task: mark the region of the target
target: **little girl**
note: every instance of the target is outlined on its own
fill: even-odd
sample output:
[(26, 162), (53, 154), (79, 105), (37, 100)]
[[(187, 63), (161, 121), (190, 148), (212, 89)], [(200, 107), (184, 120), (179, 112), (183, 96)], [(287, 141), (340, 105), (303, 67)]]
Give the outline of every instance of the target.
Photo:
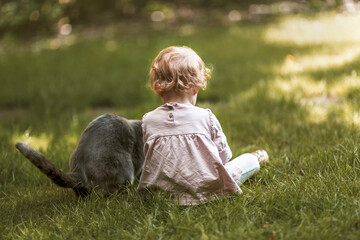
[(177, 203), (181, 205), (189, 205), (203, 203), (217, 196), (235, 193), (241, 193), (240, 184), (260, 170), (259, 163), (270, 160), (265, 150), (259, 150), (251, 154), (247, 153), (240, 156), (231, 161), (232, 153), (227, 143), (226, 138), (217, 119), (209, 109), (203, 109), (195, 106), (198, 92), (200, 88), (205, 89), (207, 82), (210, 78), (210, 71), (198, 55), (191, 49), (187, 47), (168, 47), (160, 52), (151, 65), (150, 74), (150, 82), (153, 89), (162, 100), (163, 105), (144, 115), (142, 121), (144, 143), (145, 163), (138, 188), (159, 188), (175, 197)]

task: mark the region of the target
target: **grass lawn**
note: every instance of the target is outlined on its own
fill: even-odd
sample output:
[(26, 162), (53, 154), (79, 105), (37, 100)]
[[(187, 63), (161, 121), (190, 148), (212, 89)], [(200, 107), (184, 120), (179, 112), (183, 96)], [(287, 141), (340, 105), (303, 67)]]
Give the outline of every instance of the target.
[[(5, 239), (278, 239), (360, 239), (360, 229), (360, 41), (359, 14), (341, 15), (334, 13), (324, 13), (313, 16), (301, 15), (282, 17), (259, 23), (238, 23), (227, 26), (186, 26), (169, 31), (131, 26), (118, 28), (109, 25), (98, 37), (73, 36), (51, 39), (42, 39), (36, 42), (24, 44), (6, 36), (0, 42), (0, 238)], [(171, 45), (186, 45), (192, 47), (214, 70), (207, 90), (199, 93), (198, 106), (211, 108), (221, 122), (234, 156), (260, 148), (267, 149), (272, 160), (257, 175), (242, 186), (243, 195), (217, 200), (200, 206), (180, 207), (155, 195), (153, 199), (140, 199), (133, 187), (124, 195), (117, 195), (104, 199), (94, 195), (85, 201), (78, 201), (71, 190), (57, 187), (14, 149), (14, 142), (22, 140), (39, 149), (62, 170), (68, 171), (68, 159), (86, 125), (95, 117), (106, 112), (118, 113), (130, 118), (140, 119), (144, 113), (158, 107), (160, 100), (146, 87), (148, 67), (159, 50)]]

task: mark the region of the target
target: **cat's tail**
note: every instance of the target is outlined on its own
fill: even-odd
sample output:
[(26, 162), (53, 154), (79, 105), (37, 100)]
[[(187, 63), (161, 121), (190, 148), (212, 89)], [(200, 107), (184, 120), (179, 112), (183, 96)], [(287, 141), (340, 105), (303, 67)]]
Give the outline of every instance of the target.
[(67, 174), (63, 172), (52, 163), (43, 155), (38, 151), (25, 143), (20, 141), (15, 144), (15, 146), (21, 153), (23, 155), (28, 159), (42, 172), (46, 175), (56, 184), (61, 187), (68, 188), (73, 188), (75, 191), (78, 190), (84, 189), (84, 185), (80, 178), (75, 175), (71, 173)]

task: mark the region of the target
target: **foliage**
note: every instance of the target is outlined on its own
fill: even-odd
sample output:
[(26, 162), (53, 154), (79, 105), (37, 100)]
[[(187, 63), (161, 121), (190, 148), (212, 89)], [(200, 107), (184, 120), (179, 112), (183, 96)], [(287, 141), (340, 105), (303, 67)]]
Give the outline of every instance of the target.
[[(106, 23), (110, 21), (122, 19), (148, 19), (149, 14), (153, 11), (170, 9), (172, 12), (179, 8), (192, 8), (209, 9), (222, 9), (226, 11), (233, 9), (246, 9), (253, 4), (269, 4), (280, 1), (276, 0), (257, 0), (253, 1), (219, 0), (197, 0), (189, 2), (178, 0), (174, 1), (166, 0), (115, 0), (93, 1), (69, 0), (0, 0), (0, 33), (12, 32), (17, 34), (34, 36), (40, 33), (53, 33), (58, 31), (62, 24), (70, 22), (72, 23), (95, 24)], [(298, 3), (303, 5), (310, 9), (317, 10), (336, 7), (342, 2), (340, 0), (328, 1), (312, 0), (300, 1)]]

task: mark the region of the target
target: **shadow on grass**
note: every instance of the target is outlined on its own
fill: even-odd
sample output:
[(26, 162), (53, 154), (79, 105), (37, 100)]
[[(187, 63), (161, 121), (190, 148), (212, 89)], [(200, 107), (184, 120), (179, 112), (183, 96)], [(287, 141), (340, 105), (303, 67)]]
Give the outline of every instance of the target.
[(307, 72), (304, 74), (315, 80), (325, 80), (329, 83), (333, 83), (339, 80), (339, 79), (347, 77), (352, 75), (353, 74), (360, 74), (360, 57), (357, 57), (350, 62), (340, 66), (336, 66), (329, 69), (323, 70), (313, 71)]

